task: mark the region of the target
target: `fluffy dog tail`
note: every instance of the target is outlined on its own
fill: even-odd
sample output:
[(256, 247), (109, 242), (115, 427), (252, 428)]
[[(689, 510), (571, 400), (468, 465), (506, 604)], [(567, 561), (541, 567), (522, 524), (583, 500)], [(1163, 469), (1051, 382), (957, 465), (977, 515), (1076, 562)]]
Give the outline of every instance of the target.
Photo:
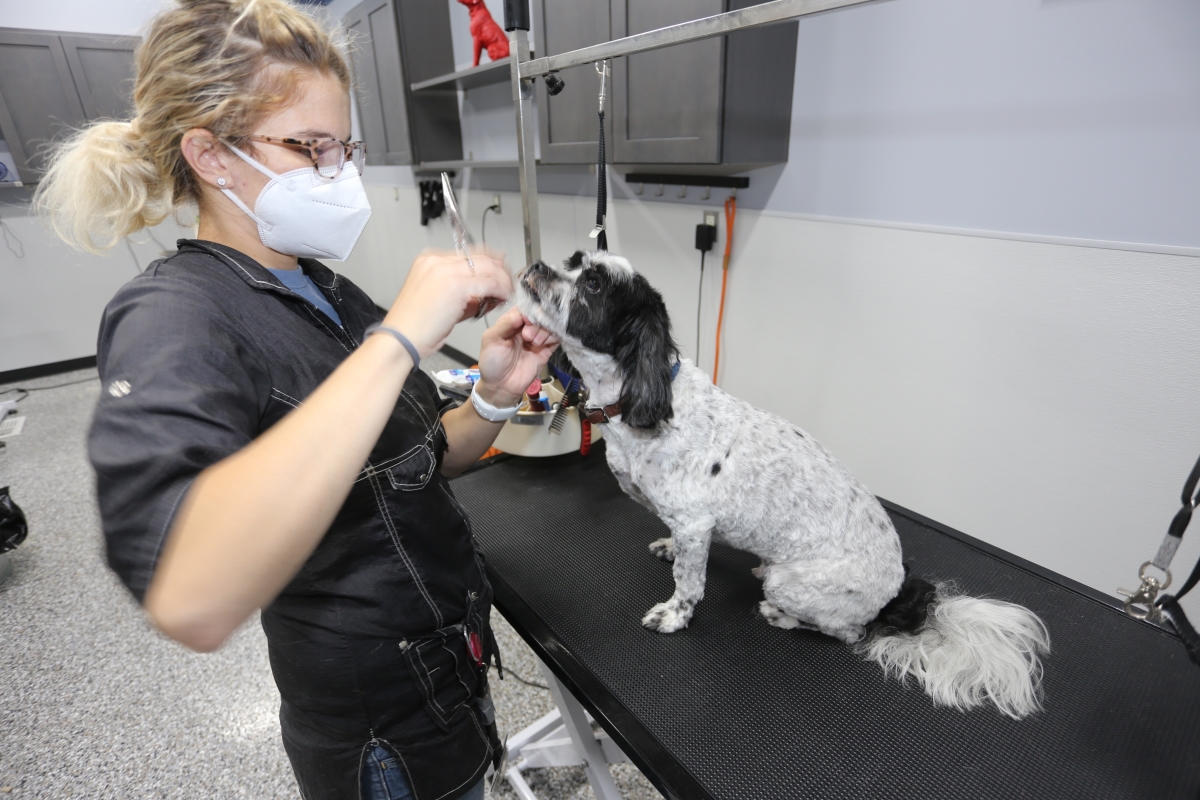
[(1017, 720), (1041, 709), (1041, 656), (1049, 652), (1049, 637), (1045, 626), (1035, 614), (1021, 606), (1006, 602), (955, 595), (946, 584), (936, 586), (920, 578), (909, 576), (906, 564), (906, 578), (898, 595), (883, 608), (877, 618), (868, 626), (868, 635), (858, 647), (863, 656), (880, 664), (886, 674), (903, 681), (913, 677), (937, 705), (950, 706), (965, 711), (991, 700), (1002, 713)]

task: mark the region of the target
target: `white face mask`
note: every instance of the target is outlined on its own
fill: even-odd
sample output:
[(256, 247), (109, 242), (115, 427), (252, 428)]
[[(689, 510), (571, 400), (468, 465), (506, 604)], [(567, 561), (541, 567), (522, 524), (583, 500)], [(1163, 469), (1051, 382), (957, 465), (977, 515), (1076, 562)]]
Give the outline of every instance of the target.
[(308, 166), (278, 175), (231, 145), (227, 145), (239, 157), (271, 179), (260, 192), (252, 212), (229, 188), (220, 190), (257, 224), (261, 242), (270, 249), (289, 255), (343, 261), (348, 258), (371, 215), (371, 209), (357, 169), (348, 161), (335, 179), (321, 178), (312, 166)]

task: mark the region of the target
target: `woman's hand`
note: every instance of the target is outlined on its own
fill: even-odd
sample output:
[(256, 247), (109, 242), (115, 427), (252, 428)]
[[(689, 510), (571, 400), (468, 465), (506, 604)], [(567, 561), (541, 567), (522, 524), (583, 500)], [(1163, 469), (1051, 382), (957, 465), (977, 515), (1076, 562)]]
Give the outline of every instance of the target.
[(479, 361), (480, 379), (476, 389), (485, 400), (498, 407), (511, 407), (517, 404), (559, 343), (550, 332), (526, 319), (516, 307), (503, 315), (482, 337)]
[[(474, 389), (484, 400), (499, 408), (510, 408), (518, 403), (526, 390), (558, 345), (558, 341), (546, 330), (529, 322), (515, 307), (507, 312), (483, 335), (479, 360), (480, 378)], [(473, 403), (469, 402), (447, 412), (441, 416), (449, 444), (443, 457), (441, 471), (446, 477), (452, 477), (473, 464), (492, 445), (504, 424), (488, 421), (477, 413)]]
[(400, 292), (382, 324), (400, 331), (413, 343), (422, 357), (439, 350), (456, 324), (473, 316), (479, 304), (489, 298), (507, 300), (512, 290), (510, 278), (498, 258), (484, 253), (472, 254), (473, 272), (464, 257), (447, 251), (425, 250), (416, 259)]

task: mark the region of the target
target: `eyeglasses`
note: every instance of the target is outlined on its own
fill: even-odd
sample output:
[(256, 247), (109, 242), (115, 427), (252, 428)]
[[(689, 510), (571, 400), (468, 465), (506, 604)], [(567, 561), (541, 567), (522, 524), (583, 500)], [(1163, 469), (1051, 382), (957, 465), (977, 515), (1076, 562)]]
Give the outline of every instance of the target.
[(366, 153), (365, 143), (360, 141), (346, 142), (335, 139), (318, 139), (302, 140), (291, 138), (250, 135), (249, 140), (272, 144), (307, 153), (312, 161), (314, 170), (323, 178), (331, 179), (339, 176), (347, 160), (353, 164), (357, 172), (361, 175), (365, 161)]

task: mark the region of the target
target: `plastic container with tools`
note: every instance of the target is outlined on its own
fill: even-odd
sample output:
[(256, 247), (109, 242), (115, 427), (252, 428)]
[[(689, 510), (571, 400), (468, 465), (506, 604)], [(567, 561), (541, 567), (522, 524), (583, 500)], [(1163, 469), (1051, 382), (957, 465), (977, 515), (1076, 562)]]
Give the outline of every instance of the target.
[[(551, 432), (551, 424), (563, 395), (563, 388), (558, 380), (550, 380), (542, 383), (540, 394), (544, 394), (549, 402), (550, 410), (540, 411), (530, 409), (530, 396), (523, 398), (521, 409), (514, 418), (506, 422), (493, 446), (507, 454), (536, 457), (554, 456), (579, 451), (582, 434), (578, 407), (567, 408), (558, 433)], [(448, 391), (464, 397), (470, 391), (471, 377), (466, 370), (436, 372), (435, 377)], [(600, 426), (591, 426), (591, 436), (593, 441), (601, 438)]]
[[(567, 408), (560, 432), (552, 434), (550, 427), (557, 406), (564, 394), (558, 380), (542, 383), (542, 390), (548, 397), (552, 409), (548, 411), (528, 411), (529, 401), (528, 396), (517, 415), (505, 424), (494, 444), (497, 449), (513, 455), (540, 457), (560, 455), (580, 450), (581, 430), (578, 407)], [(602, 436), (596, 426), (592, 426), (592, 439), (597, 440)]]

